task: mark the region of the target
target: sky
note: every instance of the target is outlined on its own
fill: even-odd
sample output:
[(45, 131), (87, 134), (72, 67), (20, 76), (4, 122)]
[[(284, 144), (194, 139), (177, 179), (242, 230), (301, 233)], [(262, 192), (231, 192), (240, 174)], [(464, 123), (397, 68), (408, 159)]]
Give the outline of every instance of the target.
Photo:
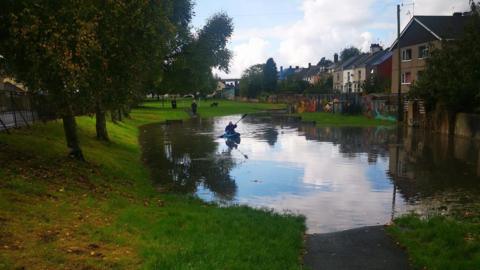
[(222, 72), (214, 71), (223, 78), (239, 78), (244, 70), (252, 65), (265, 62), (269, 57), (273, 57), (278, 67), (299, 66), (307, 67), (309, 63), (315, 64), (323, 57), (333, 60), (333, 54), (347, 47), (354, 46), (366, 52), (369, 48), (371, 43), (379, 43), (386, 48), (390, 46), (396, 37), (396, 5), (404, 3), (401, 9), (401, 22), (402, 28), (407, 24), (413, 14), (418, 15), (450, 15), (454, 12), (468, 10), (468, 0), (408, 0), (404, 2), (397, 0), (284, 0), (196, 0), (195, 11), (193, 26), (197, 29), (202, 27), (210, 16), (219, 11), (223, 11), (233, 18), (235, 31), (227, 47), (233, 52), (234, 56), (230, 64), (230, 73), (226, 74)]

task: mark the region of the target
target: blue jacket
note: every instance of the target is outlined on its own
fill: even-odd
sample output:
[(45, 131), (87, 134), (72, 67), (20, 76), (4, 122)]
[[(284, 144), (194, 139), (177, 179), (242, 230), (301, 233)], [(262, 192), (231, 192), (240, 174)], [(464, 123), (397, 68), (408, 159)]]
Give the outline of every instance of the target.
[(227, 133), (235, 133), (235, 128), (237, 128), (237, 125), (235, 124), (230, 124), (226, 126), (225, 131)]

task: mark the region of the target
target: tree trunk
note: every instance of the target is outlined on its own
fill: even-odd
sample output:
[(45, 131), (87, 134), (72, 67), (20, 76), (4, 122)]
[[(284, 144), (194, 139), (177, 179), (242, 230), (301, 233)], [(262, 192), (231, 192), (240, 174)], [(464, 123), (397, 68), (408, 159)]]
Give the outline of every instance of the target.
[(110, 113), (111, 117), (111, 121), (114, 123), (117, 123), (117, 119), (115, 110), (111, 110)]
[(130, 106), (124, 106), (123, 109), (123, 114), (124, 118), (130, 118), (130, 110), (131, 112)]
[(101, 103), (98, 101), (96, 105), (96, 133), (97, 139), (104, 141), (109, 141), (109, 138), (106, 125), (106, 117), (105, 112), (102, 108)]
[(120, 107), (118, 110), (118, 115), (117, 113), (118, 119), (121, 123), (122, 119), (122, 110)]
[(85, 161), (84, 157), (79, 145), (79, 142), (77, 134), (77, 129), (75, 118), (71, 112), (66, 115), (64, 115), (62, 119), (67, 145), (69, 149), (69, 156), (76, 159), (80, 161)]

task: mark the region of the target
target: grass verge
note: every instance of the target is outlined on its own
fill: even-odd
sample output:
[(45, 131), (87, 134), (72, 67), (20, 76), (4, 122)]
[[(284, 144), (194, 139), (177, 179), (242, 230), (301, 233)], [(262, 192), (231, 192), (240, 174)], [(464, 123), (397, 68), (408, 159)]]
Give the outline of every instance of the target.
[[(31, 269), (300, 269), (300, 255), (303, 245), (304, 221), (302, 217), (278, 214), (264, 210), (257, 210), (242, 206), (226, 208), (204, 203), (193, 197), (158, 193), (152, 186), (147, 172), (140, 159), (141, 153), (138, 142), (138, 127), (143, 124), (171, 119), (183, 119), (189, 116), (181, 108), (189, 104), (183, 101), (177, 110), (162, 108), (160, 103), (150, 102), (132, 112), (132, 118), (117, 124), (107, 123), (112, 142), (108, 143), (100, 142), (95, 139), (95, 120), (89, 117), (77, 117), (81, 145), (88, 163), (78, 163), (65, 157), (66, 150), (61, 122), (38, 124), (28, 129), (13, 130), (11, 135), (0, 134), (0, 244), (0, 269), (22, 268)], [(199, 112), (204, 116), (251, 112), (272, 107), (264, 104), (246, 104), (222, 101), (219, 108), (209, 108), (200, 103)]]
[(479, 269), (480, 263), (480, 220), (476, 219), (455, 219), (451, 217), (435, 217), (428, 219), (422, 219), (417, 216), (409, 215), (397, 219), (394, 225), (389, 227), (389, 231), (400, 244), (406, 248), (410, 258), (416, 269), (446, 270), (463, 269)]
[[(204, 118), (228, 115), (237, 114), (253, 113), (264, 110), (276, 109), (280, 109), (285, 108), (285, 105), (281, 104), (253, 103), (229, 101), (229, 100), (203, 100), (198, 103), (198, 114)], [(177, 106), (178, 106), (176, 110), (172, 110), (171, 106), (169, 101), (161, 102), (147, 102), (146, 106), (153, 108), (159, 109), (169, 114), (176, 113), (185, 115), (185, 110), (189, 110), (191, 105), (192, 99), (182, 99), (177, 101)], [(216, 101), (219, 105), (216, 107), (212, 107), (211, 104)]]
[(380, 120), (372, 118), (368, 118), (363, 115), (350, 115), (338, 114), (319, 112), (307, 113), (309, 112), (297, 114), (302, 117), (302, 121), (315, 121), (317, 125), (322, 126), (346, 126), (361, 127), (384, 126), (390, 126), (395, 125), (395, 122)]

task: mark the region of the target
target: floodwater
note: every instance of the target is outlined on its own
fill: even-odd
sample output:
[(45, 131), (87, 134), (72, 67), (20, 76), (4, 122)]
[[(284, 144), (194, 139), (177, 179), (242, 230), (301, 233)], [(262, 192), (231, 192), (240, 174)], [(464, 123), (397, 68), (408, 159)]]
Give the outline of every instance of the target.
[(357, 128), (317, 127), (266, 115), (250, 115), (239, 124), (240, 142), (227, 141), (218, 137), (228, 122), (238, 120), (241, 116), (233, 116), (210, 119), (198, 119), (178, 124), (152, 124), (143, 127), (140, 139), (143, 149), (143, 158), (151, 172), (152, 178), (160, 190), (194, 194), (204, 200), (225, 204), (243, 204), (306, 215), (309, 234), (339, 231), (358, 227), (389, 223), (391, 219), (407, 212), (415, 212), (422, 215), (464, 213), (480, 201), (480, 148), (478, 142), (462, 139), (450, 140), (446, 137), (428, 134), (418, 130), (404, 130), (399, 137), (396, 128)]

